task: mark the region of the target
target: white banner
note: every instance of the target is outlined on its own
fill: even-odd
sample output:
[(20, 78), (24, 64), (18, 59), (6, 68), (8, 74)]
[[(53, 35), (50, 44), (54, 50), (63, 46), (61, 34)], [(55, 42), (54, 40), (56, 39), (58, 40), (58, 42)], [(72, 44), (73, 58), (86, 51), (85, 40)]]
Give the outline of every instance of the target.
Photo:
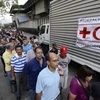
[(100, 52), (100, 17), (97, 17), (93, 18), (80, 18), (78, 21), (77, 37), (76, 45), (79, 47), (83, 48), (84, 47), (85, 48), (99, 52)]

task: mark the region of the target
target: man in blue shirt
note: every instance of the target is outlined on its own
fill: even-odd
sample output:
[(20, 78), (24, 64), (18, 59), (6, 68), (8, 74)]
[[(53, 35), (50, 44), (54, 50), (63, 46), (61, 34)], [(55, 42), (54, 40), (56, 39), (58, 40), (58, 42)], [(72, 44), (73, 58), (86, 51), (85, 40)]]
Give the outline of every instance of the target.
[(24, 37), (23, 42), (23, 46), (22, 44), (23, 50), (26, 54), (27, 52), (28, 51), (32, 49), (32, 47), (33, 47), (31, 43), (29, 43), (29, 42), (26, 37), (25, 39)]
[(36, 83), (39, 72), (47, 66), (46, 61), (44, 57), (41, 56), (43, 55), (42, 48), (41, 47), (37, 47), (36, 49), (35, 47), (34, 53), (35, 51), (35, 56), (37, 56), (25, 64), (23, 71), (24, 74), (28, 75), (29, 90), (30, 92), (30, 100), (35, 100), (36, 92), (35, 91), (36, 87)]
[[(25, 53), (26, 55), (27, 53), (27, 52), (33, 48), (32, 44), (28, 42), (30, 41), (27, 40), (27, 37), (24, 37), (23, 42), (23, 46), (22, 44), (23, 50)], [(28, 84), (27, 79), (28, 81), (27, 76), (26, 74), (24, 77), (24, 81), (25, 85), (24, 83), (24, 89), (26, 90), (30, 89), (28, 87)]]

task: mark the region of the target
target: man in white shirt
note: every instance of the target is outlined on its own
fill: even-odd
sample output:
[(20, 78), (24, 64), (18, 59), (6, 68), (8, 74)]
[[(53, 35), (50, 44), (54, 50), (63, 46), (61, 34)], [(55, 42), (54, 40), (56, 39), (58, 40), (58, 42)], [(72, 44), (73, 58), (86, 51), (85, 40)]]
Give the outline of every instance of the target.
[(61, 68), (59, 67), (58, 69), (58, 62), (59, 64), (58, 57), (55, 53), (53, 53), (49, 52), (46, 57), (47, 62), (48, 66), (41, 71), (38, 77), (37, 83), (36, 86), (36, 90), (37, 96), (36, 100), (58, 100), (58, 95), (60, 94), (59, 85), (60, 79), (60, 75), (63, 75), (63, 72)]

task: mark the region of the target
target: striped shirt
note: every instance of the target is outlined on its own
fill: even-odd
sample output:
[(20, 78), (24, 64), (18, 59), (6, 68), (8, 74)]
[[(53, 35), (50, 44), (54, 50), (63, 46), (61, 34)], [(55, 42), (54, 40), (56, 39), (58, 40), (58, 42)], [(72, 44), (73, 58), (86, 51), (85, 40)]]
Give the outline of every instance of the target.
[(16, 54), (12, 57), (11, 62), (11, 66), (15, 67), (14, 68), (14, 72), (22, 72), (23, 69), (25, 64), (26, 59), (26, 55), (23, 53), (22, 52), (22, 57), (20, 57)]

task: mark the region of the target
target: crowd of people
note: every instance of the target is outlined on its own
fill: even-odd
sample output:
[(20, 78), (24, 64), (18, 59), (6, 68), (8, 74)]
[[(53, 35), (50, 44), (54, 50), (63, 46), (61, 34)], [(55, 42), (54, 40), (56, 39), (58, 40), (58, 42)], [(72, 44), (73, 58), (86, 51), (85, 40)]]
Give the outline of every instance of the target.
[[(62, 91), (66, 89), (67, 89), (68, 85), (68, 66), (71, 61), (71, 58), (69, 53), (68, 52), (68, 48), (65, 46), (61, 46), (59, 51), (56, 43), (52, 43), (52, 47), (44, 57), (43, 51), (36, 36), (33, 36), (28, 40), (26, 36), (24, 36), (24, 32), (21, 31), (19, 32), (15, 30), (6, 31), (4, 30), (1, 31), (0, 32), (0, 52), (1, 60), (3, 65), (4, 71), (4, 76), (6, 76), (8, 77), (8, 81), (10, 88), (12, 85), (12, 81), (15, 81), (16, 83), (16, 100), (21, 100), (21, 95), (23, 94), (21, 90), (21, 86), (23, 86), (23, 89), (29, 91), (30, 100), (62, 100)], [(92, 95), (94, 98), (94, 100), (100, 100), (100, 84), (99, 82), (95, 83), (92, 85), (90, 85), (90, 82), (92, 78), (95, 74), (93, 70), (88, 66), (84, 65), (82, 65), (77, 72), (75, 77), (73, 77), (70, 83), (69, 91), (68, 96), (66, 94), (67, 100), (89, 100), (89, 96)]]

